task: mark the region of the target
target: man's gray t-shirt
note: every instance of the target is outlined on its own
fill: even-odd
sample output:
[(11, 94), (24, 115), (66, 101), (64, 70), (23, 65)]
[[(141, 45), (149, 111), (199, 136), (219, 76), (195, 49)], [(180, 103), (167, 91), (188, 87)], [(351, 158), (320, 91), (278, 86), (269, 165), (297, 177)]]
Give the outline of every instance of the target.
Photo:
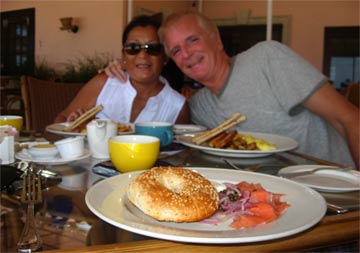
[(302, 58), (287, 47), (275, 41), (259, 43), (248, 50), (239, 54), (233, 58), (230, 75), (224, 87), (217, 96), (205, 87), (196, 93), (190, 100), (191, 119), (194, 123), (211, 128), (216, 126), (238, 111), (247, 117), (246, 121), (238, 125), (238, 130), (276, 134), (293, 138), (299, 143), (298, 151), (323, 159), (350, 166), (354, 166), (346, 141), (330, 124), (302, 106), (303, 102), (319, 88), (327, 82), (327, 78)]

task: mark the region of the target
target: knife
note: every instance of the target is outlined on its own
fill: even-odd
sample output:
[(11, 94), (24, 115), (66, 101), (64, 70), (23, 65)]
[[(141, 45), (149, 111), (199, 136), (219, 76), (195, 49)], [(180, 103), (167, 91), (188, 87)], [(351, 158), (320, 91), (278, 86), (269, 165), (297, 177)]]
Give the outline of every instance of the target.
[(328, 211), (333, 213), (340, 214), (346, 213), (350, 211), (355, 211), (360, 209), (360, 208), (359, 204), (353, 204), (341, 206), (340, 205), (331, 203), (327, 203), (327, 209)]
[(345, 171), (349, 171), (353, 169), (350, 167), (341, 168), (337, 167), (320, 167), (313, 169), (304, 171), (296, 172), (292, 172), (282, 173), (278, 175), (281, 177), (288, 178), (288, 179), (301, 176), (310, 175), (318, 171), (323, 170), (328, 170)]

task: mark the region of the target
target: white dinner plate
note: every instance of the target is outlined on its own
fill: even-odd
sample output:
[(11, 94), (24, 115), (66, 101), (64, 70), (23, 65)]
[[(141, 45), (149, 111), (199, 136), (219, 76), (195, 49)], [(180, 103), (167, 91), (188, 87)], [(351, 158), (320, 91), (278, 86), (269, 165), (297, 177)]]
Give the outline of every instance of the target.
[(271, 134), (260, 133), (252, 132), (241, 132), (239, 133), (253, 136), (253, 137), (262, 139), (266, 141), (275, 145), (277, 149), (265, 151), (255, 150), (233, 150), (229, 149), (213, 148), (209, 146), (205, 143), (198, 145), (192, 142), (192, 138), (196, 135), (192, 134), (186, 134), (177, 137), (178, 141), (185, 145), (202, 151), (206, 153), (218, 156), (231, 157), (263, 157), (268, 156), (272, 154), (286, 151), (294, 149), (297, 147), (298, 143), (293, 139), (288, 137)]
[[(360, 190), (360, 172), (355, 170), (345, 171), (340, 171), (328, 169), (317, 171), (312, 174), (295, 177), (290, 179), (300, 183), (308, 186), (317, 190), (327, 192), (346, 192)], [(312, 165), (297, 165), (293, 166), (286, 167), (280, 170), (278, 174), (280, 175), (290, 173), (308, 171), (316, 168), (323, 167), (321, 168), (332, 167), (334, 166)]]
[(280, 193), (285, 195), (280, 200), (285, 201), (291, 205), (276, 221), (266, 224), (259, 225), (255, 228), (243, 229), (237, 230), (229, 226), (229, 222), (212, 225), (201, 222), (180, 223), (170, 222), (160, 222), (146, 215), (132, 204), (128, 199), (126, 194), (126, 190), (131, 180), (138, 175), (142, 171), (122, 174), (104, 180), (92, 186), (87, 192), (85, 199), (87, 205), (92, 212), (100, 218), (109, 223), (120, 228), (139, 234), (156, 238), (183, 242), (216, 244), (239, 243), (253, 242), (270, 240), (289, 236), (305, 230), (317, 224), (322, 218), (326, 211), (326, 204), (324, 198), (317, 192), (310, 188), (286, 179), (268, 175), (250, 172), (211, 168), (189, 168), (197, 171), (210, 180), (221, 183), (226, 182), (237, 183), (241, 181), (245, 181), (253, 183), (260, 183), (265, 189), (275, 193)]
[[(46, 127), (46, 131), (50, 132), (51, 133), (57, 134), (65, 136), (86, 136), (87, 134), (83, 132), (84, 133), (78, 132), (68, 132), (64, 131), (64, 128), (70, 125), (70, 122), (64, 122), (62, 123), (56, 123), (49, 125)], [(124, 132), (118, 132), (119, 135), (130, 134), (134, 133), (134, 131), (132, 130), (132, 131)], [(133, 124), (128, 124), (132, 126), (132, 128), (133, 130), (134, 129)]]
[(173, 127), (173, 131), (175, 135), (183, 134), (187, 133), (191, 133), (200, 132), (206, 130), (206, 127), (198, 125), (190, 124), (175, 124)]
[(84, 154), (78, 157), (72, 158), (62, 158), (59, 154), (53, 158), (49, 159), (45, 159), (33, 158), (26, 149), (23, 149), (23, 150), (15, 154), (15, 156), (17, 159), (29, 162), (32, 162), (43, 165), (57, 165), (66, 164), (70, 162), (81, 160), (86, 158), (90, 156), (91, 152), (87, 149), (85, 149)]

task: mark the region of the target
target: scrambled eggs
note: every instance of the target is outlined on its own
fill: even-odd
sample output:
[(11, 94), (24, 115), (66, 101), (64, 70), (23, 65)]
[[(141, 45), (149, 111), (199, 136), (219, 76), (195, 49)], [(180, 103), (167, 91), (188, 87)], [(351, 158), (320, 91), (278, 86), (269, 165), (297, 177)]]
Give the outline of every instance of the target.
[(256, 145), (256, 149), (264, 151), (273, 150), (277, 147), (276, 146), (262, 139), (253, 137), (254, 136), (242, 134), (238, 133), (232, 141), (233, 143), (241, 139), (248, 145), (252, 145), (254, 144)]

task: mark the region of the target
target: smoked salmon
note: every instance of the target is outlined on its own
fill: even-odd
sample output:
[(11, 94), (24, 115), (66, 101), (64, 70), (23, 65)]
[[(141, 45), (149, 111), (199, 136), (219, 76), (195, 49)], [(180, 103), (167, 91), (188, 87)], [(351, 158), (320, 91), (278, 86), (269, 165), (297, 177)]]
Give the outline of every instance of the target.
[(226, 189), (223, 191), (219, 192), (219, 197), (220, 201), (219, 205), (219, 209), (216, 214), (204, 222), (211, 224), (216, 224), (232, 218), (230, 226), (236, 229), (251, 228), (259, 225), (268, 223), (276, 220), (290, 205), (286, 202), (281, 201), (282, 194), (274, 193), (266, 190), (259, 184), (250, 183), (243, 181), (237, 184), (225, 183)]

